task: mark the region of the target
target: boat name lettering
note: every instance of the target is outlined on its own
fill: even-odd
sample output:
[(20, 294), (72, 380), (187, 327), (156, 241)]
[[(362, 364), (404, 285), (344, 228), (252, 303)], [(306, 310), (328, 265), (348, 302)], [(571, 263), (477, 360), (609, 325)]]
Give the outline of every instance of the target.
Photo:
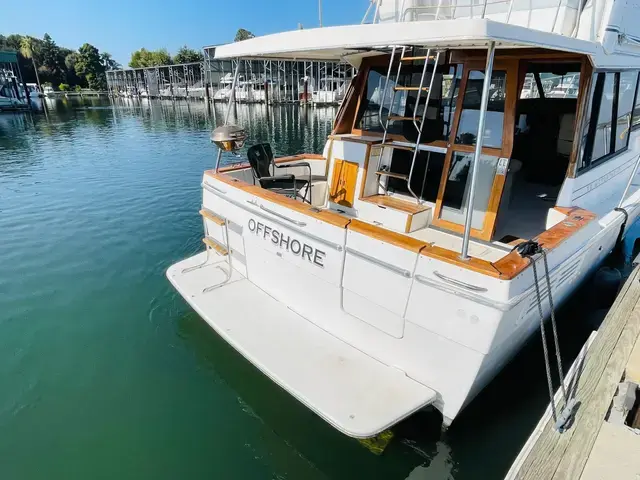
[(250, 218), (248, 222), (248, 227), (250, 231), (258, 236), (262, 236), (263, 239), (270, 239), (271, 243), (292, 253), (299, 256), (320, 267), (324, 267), (323, 263), (326, 253), (323, 251), (289, 236), (276, 229)]

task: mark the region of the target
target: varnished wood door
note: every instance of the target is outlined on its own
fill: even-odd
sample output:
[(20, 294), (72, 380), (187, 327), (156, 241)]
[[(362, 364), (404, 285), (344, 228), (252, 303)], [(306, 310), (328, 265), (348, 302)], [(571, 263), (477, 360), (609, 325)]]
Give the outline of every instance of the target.
[(359, 166), (358, 163), (335, 159), (330, 191), (329, 198), (331, 202), (347, 207), (352, 208), (354, 200)]

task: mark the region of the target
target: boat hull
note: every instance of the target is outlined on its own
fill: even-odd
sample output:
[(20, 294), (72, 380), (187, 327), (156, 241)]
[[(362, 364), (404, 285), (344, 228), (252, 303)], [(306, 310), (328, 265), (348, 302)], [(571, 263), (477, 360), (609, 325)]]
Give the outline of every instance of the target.
[[(491, 277), (369, 237), (337, 220), (325, 221), (307, 216), (266, 197), (258, 187), (235, 188), (233, 182), (218, 175), (206, 174), (203, 181), (203, 206), (226, 220), (227, 229), (205, 218), (206, 231), (221, 244), (228, 246), (234, 271), (283, 307), (297, 314), (300, 318), (383, 365), (400, 371), (408, 378), (437, 393), (430, 403), (442, 412), (445, 425), (450, 424), (464, 407), (489, 383), (539, 328), (539, 314), (531, 267), (511, 279)], [(548, 256), (554, 303), (559, 306), (606, 257), (615, 246), (623, 216), (613, 212), (611, 216), (588, 223), (567, 240), (550, 251)], [(207, 311), (197, 309), (205, 319), (228, 315), (211, 303)], [(466, 284), (482, 286), (481, 291), (472, 291), (441, 280), (453, 277)], [(542, 284), (544, 317), (551, 313), (545, 288)], [(224, 337), (234, 346), (233, 332), (227, 332)], [(637, 209), (630, 209), (631, 220), (637, 217)], [(295, 397), (295, 390), (279, 383)], [(290, 361), (296, 363), (302, 359), (292, 355)], [(189, 303), (191, 298), (178, 288)], [(353, 436), (346, 427), (340, 430)]]

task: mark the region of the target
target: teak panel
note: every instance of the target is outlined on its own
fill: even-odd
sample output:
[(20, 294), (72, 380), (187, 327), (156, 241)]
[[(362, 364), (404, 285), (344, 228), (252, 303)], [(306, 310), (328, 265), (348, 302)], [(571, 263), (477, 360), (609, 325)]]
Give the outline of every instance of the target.
[(363, 198), (362, 201), (375, 204), (379, 206), (386, 207), (404, 212), (404, 213), (415, 214), (423, 212), (431, 208), (428, 206), (414, 203), (385, 195), (379, 194)]
[(212, 170), (205, 172), (205, 174), (215, 179), (237, 188), (241, 189), (263, 199), (276, 203), (295, 211), (342, 228), (345, 228), (351, 219), (337, 213), (318, 209), (306, 203), (297, 201), (283, 195), (278, 194), (254, 185), (250, 185), (245, 182), (235, 179), (224, 174), (216, 173)]
[(330, 201), (352, 209), (355, 196), (355, 192), (359, 167), (358, 163), (348, 161), (339, 159), (334, 159), (334, 165), (330, 191), (329, 196)]

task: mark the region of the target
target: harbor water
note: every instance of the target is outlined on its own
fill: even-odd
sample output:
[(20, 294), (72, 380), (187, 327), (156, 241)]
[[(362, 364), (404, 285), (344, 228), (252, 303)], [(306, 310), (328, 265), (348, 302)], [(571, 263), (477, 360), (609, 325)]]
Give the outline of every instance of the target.
[[(122, 99), (48, 100), (45, 113), (0, 114), (0, 478), (4, 480), (141, 479), (485, 479), (502, 478), (548, 403), (540, 338), (536, 337), (458, 418), (447, 432), (441, 434), (439, 414), (427, 411), (415, 415), (394, 429), (395, 437), (382, 456), (372, 454), (357, 441), (340, 434), (280, 389), (222, 341), (172, 288), (163, 274), (169, 265), (202, 249), (201, 172), (213, 166), (215, 153), (208, 133), (224, 116), (223, 107), (195, 103)], [(294, 106), (239, 105), (233, 115), (249, 132), (248, 143), (271, 142), (277, 155), (321, 151), (337, 110)], [(602, 315), (603, 306), (586, 287), (560, 313), (560, 338), (565, 366), (571, 363)], [(229, 154), (224, 162), (244, 160)]]

